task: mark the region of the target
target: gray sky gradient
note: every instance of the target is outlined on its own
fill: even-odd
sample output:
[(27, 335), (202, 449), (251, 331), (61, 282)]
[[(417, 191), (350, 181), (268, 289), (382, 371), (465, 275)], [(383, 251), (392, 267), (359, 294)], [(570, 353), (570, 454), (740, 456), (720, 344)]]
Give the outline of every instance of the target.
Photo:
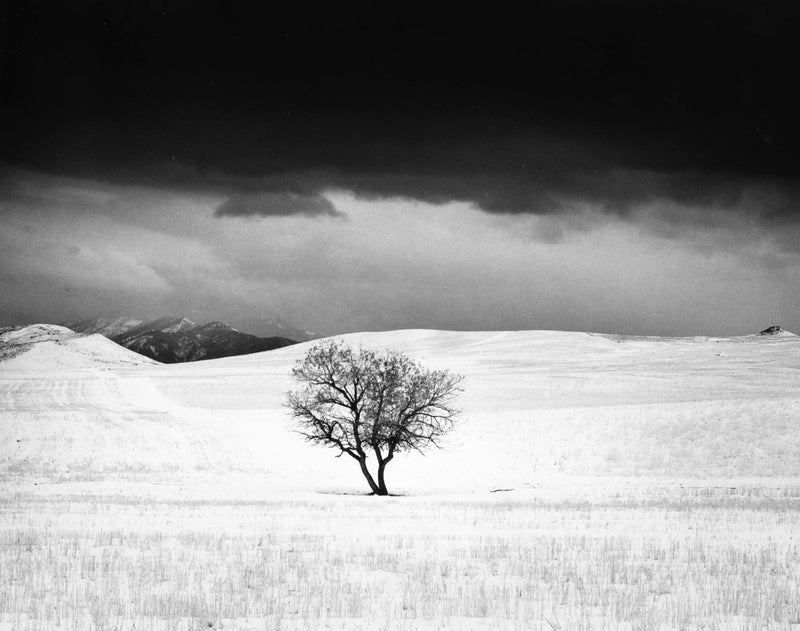
[(800, 52), (800, 3), (783, 2), (592, 0), (543, 0), (517, 14), (505, 7), (415, 8), (407, 4), (373, 3), (369, 9), (337, 3), (311, 11), (304, 5), (160, 0), (154, 3), (12, 2), (0, 7), (0, 322), (59, 321), (100, 314), (225, 320), (251, 333), (276, 313), (298, 327), (326, 332), (417, 327), (464, 329), (560, 329), (678, 335), (751, 333), (776, 323), (799, 332), (800, 177), (800, 83), (793, 81)]
[(278, 313), (298, 326), (326, 333), (399, 328), (483, 329), (560, 329), (657, 335), (719, 335), (752, 333), (773, 323), (800, 331), (800, 231), (795, 223), (769, 221), (763, 208), (768, 191), (744, 190), (737, 201), (724, 207), (702, 207), (657, 199), (636, 205), (622, 217), (586, 202), (563, 202), (566, 210), (548, 215), (487, 213), (464, 201), (434, 204), (401, 198), (363, 198), (344, 190), (331, 190), (295, 212), (220, 213), (230, 199), (223, 195), (121, 185), (7, 169), (3, 173), (2, 230), (0, 234), (0, 317), (5, 322), (36, 320), (54, 322), (95, 314), (128, 314), (145, 318), (175, 313), (201, 320), (219, 319), (258, 334), (258, 322)]

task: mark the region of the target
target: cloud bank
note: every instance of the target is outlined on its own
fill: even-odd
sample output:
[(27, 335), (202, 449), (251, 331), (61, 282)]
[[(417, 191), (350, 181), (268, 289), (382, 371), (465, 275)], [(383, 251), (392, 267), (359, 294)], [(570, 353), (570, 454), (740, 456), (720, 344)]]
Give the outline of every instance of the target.
[[(220, 319), (251, 332), (276, 311), (296, 325), (326, 333), (399, 328), (478, 329), (565, 329), (638, 334), (715, 335), (752, 333), (775, 321), (790, 330), (800, 330), (800, 255), (798, 226), (783, 225), (779, 230), (743, 210), (720, 209), (704, 223), (686, 223), (680, 215), (695, 215), (697, 209), (659, 200), (635, 207), (629, 216), (611, 215), (587, 203), (551, 215), (486, 213), (467, 203), (431, 204), (399, 198), (364, 199), (351, 193), (331, 192), (325, 197), (348, 221), (289, 214), (263, 216), (257, 221), (237, 221), (214, 214), (226, 200), (218, 195), (194, 194), (28, 174), (4, 209), (0, 237), (0, 317), (5, 321), (35, 320), (56, 322), (97, 313), (154, 317), (165, 314), (184, 314), (195, 319)], [(745, 192), (738, 205), (749, 208), (755, 201)]]
[(484, 7), (445, 13), (427, 6), (424, 17), (407, 7), (383, 4), (366, 11), (337, 4), (313, 13), (299, 5), (270, 6), (267, 20), (237, 3), (83, 3), (25, 3), (0, 10), (0, 179), (0, 312), (46, 319), (84, 316), (75, 309), (149, 315), (181, 313), (201, 319), (257, 318), (273, 305), (302, 326), (332, 331), (405, 326), (452, 328), (568, 328), (655, 333), (752, 332), (774, 321), (796, 329), (800, 245), (800, 91), (795, 82), (800, 4), (780, 3), (537, 1), (532, 17)]
[(245, 217), (249, 216), (272, 217), (299, 215), (309, 217), (327, 216), (334, 217), (342, 217), (330, 200), (318, 194), (276, 193), (260, 193), (258, 194), (240, 195), (230, 198), (218, 206), (214, 214), (218, 217)]

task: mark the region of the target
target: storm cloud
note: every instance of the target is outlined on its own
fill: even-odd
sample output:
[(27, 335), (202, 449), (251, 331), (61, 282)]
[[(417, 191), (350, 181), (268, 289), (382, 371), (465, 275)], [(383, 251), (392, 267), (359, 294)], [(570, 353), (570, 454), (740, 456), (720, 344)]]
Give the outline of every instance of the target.
[[(23, 191), (5, 207), (0, 242), (0, 317), (5, 321), (33, 320), (59, 322), (89, 314), (131, 314), (140, 318), (180, 313), (199, 320), (220, 319), (257, 334), (261, 322), (277, 312), (297, 325), (324, 333), (387, 328), (500, 329), (568, 329), (651, 334), (717, 334), (753, 332), (774, 319), (790, 330), (800, 329), (800, 292), (793, 291), (800, 276), (800, 253), (776, 246), (777, 233), (742, 212), (717, 211), (726, 217), (689, 228), (677, 218), (662, 217), (692, 212), (692, 208), (654, 204), (637, 209), (635, 221), (605, 213), (588, 205), (551, 215), (485, 213), (466, 203), (429, 204), (396, 198), (367, 200), (344, 192), (329, 194), (329, 202), (347, 216), (347, 220), (313, 220), (301, 215), (273, 215), (254, 222), (219, 219), (214, 212), (224, 200), (214, 195), (196, 195), (29, 174)], [(30, 189), (41, 195), (28, 197), (21, 193)]]
[(795, 329), (800, 223), (800, 100), (794, 76), (800, 43), (794, 31), (800, 8), (784, 2), (540, 2), (526, 18), (501, 11), (423, 12), (388, 5), (366, 11), (337, 6), (315, 13), (283, 7), (262, 16), (236, 4), (166, 1), (139, 7), (117, 3), (6, 3), (0, 22), (0, 180), (2, 310), (6, 319), (78, 317), (87, 309), (157, 316), (176, 312), (250, 321), (274, 307), (297, 317), (298, 324), (324, 331), (405, 326), (452, 328), (568, 328), (651, 333), (747, 332), (776, 320)]
[(332, 10), (310, 16), (285, 9), (263, 16), (219, 4), (171, 3), (139, 9), (76, 3), (67, 9), (34, 4), (6, 9), (0, 108), (3, 137), (0, 159), (23, 168), (121, 184), (143, 184), (189, 191), (212, 191), (232, 200), (220, 214), (270, 215), (297, 207), (291, 196), (309, 198), (308, 214), (330, 214), (318, 196), (330, 189), (348, 190), (364, 197), (398, 197), (432, 203), (467, 202), (486, 212), (546, 214), (569, 211), (573, 202), (590, 202), (610, 213), (625, 215), (635, 206), (660, 198), (686, 205), (733, 207), (745, 188), (772, 186), (792, 203), (773, 207), (765, 217), (796, 220), (796, 192), (800, 168), (799, 98), (791, 77), (800, 48), (792, 26), (799, 10), (787, 3), (618, 2), (541, 3), (525, 21), (504, 13), (472, 12), (462, 7), (457, 13)]
[(323, 216), (342, 217), (330, 200), (319, 195), (288, 193), (261, 193), (259, 194), (239, 195), (228, 199), (217, 208), (214, 214), (219, 217), (235, 217), (258, 216), (262, 217), (300, 215), (310, 217)]

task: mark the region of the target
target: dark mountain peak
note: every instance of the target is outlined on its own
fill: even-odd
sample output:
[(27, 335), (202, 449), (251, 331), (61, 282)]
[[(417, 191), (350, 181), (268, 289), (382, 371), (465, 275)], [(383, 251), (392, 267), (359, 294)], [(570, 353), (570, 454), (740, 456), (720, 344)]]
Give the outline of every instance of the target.
[(168, 316), (145, 322), (111, 339), (121, 345), (153, 359), (166, 363), (193, 361), (239, 355), (270, 350), (296, 343), (293, 339), (286, 337), (273, 337), (263, 338), (243, 333), (218, 320), (199, 325), (185, 317)]
[(172, 317), (167, 319), (159, 329), (163, 332), (168, 333), (176, 333), (192, 329), (198, 326), (196, 323), (189, 319), (184, 317)]
[(231, 331), (239, 333), (238, 331), (232, 327), (219, 321), (213, 321), (206, 324), (197, 326), (196, 329), (201, 330)]
[(125, 333), (131, 329), (142, 324), (143, 320), (134, 317), (126, 316), (95, 316), (67, 322), (61, 323), (61, 325), (78, 333), (85, 334), (100, 334), (106, 337), (111, 338)]
[(762, 331), (758, 334), (764, 336), (773, 335), (778, 335), (782, 333), (783, 329), (778, 325), (772, 325)]
[(194, 322), (184, 317), (171, 316), (167, 316), (144, 322), (129, 329), (121, 334), (110, 336), (112, 340), (125, 345), (124, 340), (130, 339), (143, 334), (156, 332), (165, 333), (176, 333), (191, 329), (197, 326)]
[[(98, 333), (129, 349), (161, 362), (172, 363), (226, 357), (270, 350), (297, 343), (290, 335), (271, 335), (263, 337), (243, 333), (220, 321), (212, 321), (205, 324), (198, 324), (188, 318), (180, 316), (166, 316), (144, 322), (140, 319), (127, 317), (96, 317), (73, 321), (62, 325), (78, 333)], [(298, 331), (286, 325), (287, 331)]]

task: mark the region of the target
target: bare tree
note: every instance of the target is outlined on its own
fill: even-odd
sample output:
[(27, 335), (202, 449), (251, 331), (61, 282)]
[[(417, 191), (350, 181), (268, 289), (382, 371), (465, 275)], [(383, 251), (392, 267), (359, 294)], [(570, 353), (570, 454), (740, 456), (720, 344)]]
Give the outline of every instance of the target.
[[(452, 403), (461, 389), (462, 377), (447, 371), (430, 371), (400, 352), (390, 351), (382, 354), (363, 349), (356, 351), (338, 341), (326, 341), (312, 347), (305, 357), (298, 360), (291, 374), (302, 386), (287, 395), (286, 405), (308, 441), (329, 446), (357, 460), (372, 492), (377, 495), (388, 495), (384, 470), (397, 453), (413, 450), (422, 452), (431, 446), (438, 446), (438, 440), (452, 428), (457, 412)], [(368, 459), (373, 454), (377, 463), (377, 476), (369, 470)]]

